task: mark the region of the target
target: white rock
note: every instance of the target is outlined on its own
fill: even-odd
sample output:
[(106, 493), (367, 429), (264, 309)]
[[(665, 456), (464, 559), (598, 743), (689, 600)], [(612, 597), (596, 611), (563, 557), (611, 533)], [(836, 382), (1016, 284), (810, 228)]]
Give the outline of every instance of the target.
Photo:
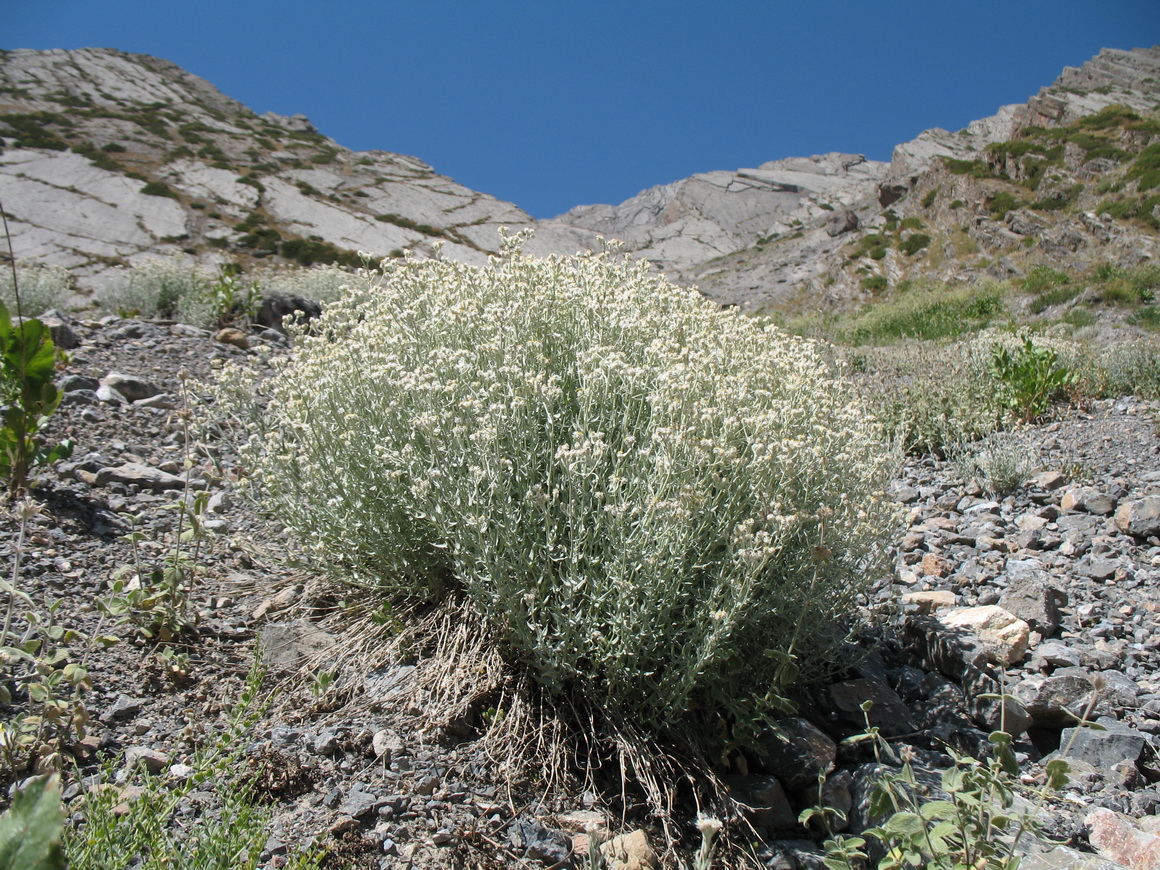
[(992, 660), (1002, 664), (1011, 664), (1022, 659), (1028, 649), (1030, 630), (1028, 624), (997, 605), (985, 605), (955, 610), (938, 616), (941, 623), (948, 628), (965, 630), (974, 633), (985, 645)]

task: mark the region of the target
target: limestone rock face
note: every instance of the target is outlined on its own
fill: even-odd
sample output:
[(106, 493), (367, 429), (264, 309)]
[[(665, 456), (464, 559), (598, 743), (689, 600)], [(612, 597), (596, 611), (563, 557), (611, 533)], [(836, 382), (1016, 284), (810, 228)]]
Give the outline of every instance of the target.
[[(82, 292), (101, 289), (119, 266), (182, 251), (206, 264), (279, 258), (311, 261), (303, 246), (320, 245), (353, 263), (362, 251), (375, 260), (409, 251), (479, 264), (500, 248), (500, 227), (537, 230), (525, 250), (536, 255), (600, 249), (602, 237), (620, 239), (629, 254), (646, 259), (678, 283), (696, 285), (713, 301), (747, 308), (838, 309), (915, 278), (953, 283), (1019, 276), (1025, 267), (1002, 254), (1023, 245), (1044, 253), (1055, 268), (1087, 269), (1097, 261), (1130, 266), (1160, 257), (1160, 238), (1136, 225), (1102, 213), (1097, 185), (1126, 171), (1115, 159), (1089, 156), (1072, 141), (1055, 172), (1035, 189), (1038, 202), (1070, 197), (1077, 183), (1092, 190), (1065, 208), (1038, 209), (1031, 200), (1000, 214), (988, 207), (1003, 183), (1024, 183), (1035, 170), (1018, 156), (987, 149), (1033, 127), (1065, 126), (1117, 103), (1147, 114), (1160, 105), (1160, 48), (1106, 51), (1062, 76), (1023, 105), (1007, 106), (959, 131), (932, 129), (895, 148), (889, 164), (846, 152), (773, 160), (752, 168), (704, 172), (642, 191), (619, 205), (581, 205), (551, 220), (535, 221), (518, 207), (458, 184), (418, 158), (381, 150), (352, 152), (324, 135), (303, 115), (257, 114), (204, 81), (163, 60), (106, 49), (0, 52), (0, 82), (5, 101), (2, 114), (36, 113), (44, 134), (32, 137), (0, 120), (0, 188), (18, 257), (64, 266), (74, 273)], [(890, 234), (889, 244), (858, 248), (868, 236)], [(907, 248), (905, 232), (922, 231), (930, 240)], [(951, 171), (946, 161), (961, 161), (979, 171)]]
[[(18, 50), (0, 53), (0, 87), (5, 88), (4, 113), (42, 113), (45, 136), (25, 142), (17, 129), (0, 124), (0, 189), (19, 258), (66, 266), (75, 273), (82, 289), (97, 289), (111, 278), (114, 266), (184, 250), (207, 262), (273, 256), (283, 241), (318, 240), (350, 254), (364, 250), (377, 259), (408, 248), (427, 255), (440, 243), (446, 257), (479, 263), (499, 248), (501, 225), (517, 229), (535, 222), (518, 207), (459, 185), (417, 158), (385, 151), (353, 152), (320, 134), (304, 116), (258, 115), (201, 79), (157, 58), (104, 49), (42, 51)], [(570, 229), (545, 232), (537, 244), (543, 249), (570, 253), (598, 245), (592, 234)], [(259, 223), (246, 225), (247, 217), (264, 216)], [(260, 227), (267, 235), (257, 239), (252, 231)]]

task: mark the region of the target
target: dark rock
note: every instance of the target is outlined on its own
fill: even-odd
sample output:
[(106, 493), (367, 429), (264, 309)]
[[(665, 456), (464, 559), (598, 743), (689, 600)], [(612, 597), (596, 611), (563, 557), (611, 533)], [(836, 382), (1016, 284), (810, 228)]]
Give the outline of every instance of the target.
[(85, 390), (95, 392), (100, 385), (100, 381), (96, 378), (73, 373), (67, 373), (59, 379), (58, 386), (61, 391), (66, 393), (78, 390)]
[(1007, 589), (999, 601), (1000, 606), (1015, 616), (1027, 622), (1031, 629), (1045, 636), (1053, 635), (1060, 623), (1059, 608), (1067, 604), (1067, 595), (1050, 583), (1050, 575), (1036, 559), (1009, 559), (1006, 565)]
[(255, 323), (282, 333), (286, 332), (284, 321), (288, 317), (295, 323), (304, 323), (320, 316), (322, 309), (319, 302), (298, 295), (275, 291), (265, 293), (261, 306), (254, 319)]
[(185, 481), (182, 477), (138, 463), (130, 462), (117, 467), (99, 469), (96, 475), (95, 486), (106, 486), (112, 483), (130, 485), (159, 492), (185, 488)]
[(1064, 728), (1061, 733), (1061, 748), (1071, 746), (1069, 756), (1088, 763), (1098, 770), (1106, 770), (1123, 761), (1137, 762), (1149, 742), (1146, 736), (1112, 719), (1101, 717), (1097, 722), (1106, 729), (1101, 731), (1090, 728)]
[(824, 733), (805, 719), (794, 717), (779, 721), (775, 729), (768, 730), (760, 740), (759, 749), (763, 753), (754, 764), (755, 770), (777, 776), (792, 790), (796, 791), (816, 787), (819, 776), (832, 770), (836, 752), (836, 744)]
[(1012, 688), (1012, 693), (1023, 705), (1037, 726), (1060, 726), (1076, 723), (1075, 714), (1081, 713), (1094, 688), (1090, 680), (1082, 676), (1066, 674), (1047, 677), (1036, 675), (1025, 678)]
[(988, 731), (1003, 730), (1014, 736), (1019, 736), (1031, 726), (1033, 720), (1022, 702), (1004, 691), (1001, 683), (979, 668), (970, 668), (963, 676), (962, 683), (968, 702), (968, 712), (975, 721)]
[(780, 781), (774, 776), (751, 775), (732, 777), (727, 780), (731, 794), (736, 801), (743, 806), (746, 815), (753, 824), (761, 826), (769, 830), (783, 830), (795, 828), (797, 822), (797, 815), (792, 806)]
[(904, 625), (904, 632), (909, 644), (918, 649), (932, 668), (953, 679), (961, 679), (970, 667), (984, 667), (988, 659), (987, 647), (972, 632), (949, 628), (937, 619), (929, 617), (908, 617)]
[(136, 699), (126, 695), (120, 695), (108, 710), (106, 715), (109, 719), (116, 720), (127, 720), (133, 718), (142, 710), (144, 702), (140, 699)]
[[(913, 731), (915, 727), (909, 708), (895, 692), (886, 684), (874, 679), (856, 679), (833, 684), (830, 688), (830, 693), (836, 707), (851, 724), (864, 724), (867, 715), (872, 726), (880, 728), (885, 736), (895, 736)], [(867, 714), (863, 713), (862, 705), (868, 701), (872, 705)]]
[(339, 809), (342, 814), (358, 819), (368, 815), (375, 811), (380, 801), (378, 797), (371, 793), (356, 789), (353, 789), (347, 793)]
[(513, 821), (508, 833), (509, 841), (521, 858), (540, 861), (550, 866), (561, 864), (568, 859), (571, 852), (570, 841), (564, 833), (549, 829), (535, 820), (525, 817), (519, 817)]
[(1114, 522), (1120, 530), (1137, 538), (1144, 538), (1160, 534), (1160, 496), (1153, 495), (1139, 499), (1125, 502), (1120, 505), (1114, 516)]
[(163, 392), (162, 387), (138, 377), (117, 372), (111, 372), (100, 380), (100, 384), (111, 388), (131, 402), (153, 397)]

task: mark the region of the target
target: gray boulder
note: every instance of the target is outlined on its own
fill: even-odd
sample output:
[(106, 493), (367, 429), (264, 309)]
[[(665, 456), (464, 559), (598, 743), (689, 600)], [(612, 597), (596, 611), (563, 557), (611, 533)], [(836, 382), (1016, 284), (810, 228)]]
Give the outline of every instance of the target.
[(827, 220), (825, 226), (827, 234), (831, 237), (835, 237), (853, 230), (859, 226), (859, 220), (857, 215), (851, 210), (843, 210), (833, 213)]
[(288, 316), (296, 323), (304, 323), (320, 316), (322, 308), (319, 302), (294, 294), (277, 291), (272, 291), (265, 294), (260, 307), (254, 319), (255, 323), (267, 328), (273, 329), (283, 334), (287, 333), (284, 323)]

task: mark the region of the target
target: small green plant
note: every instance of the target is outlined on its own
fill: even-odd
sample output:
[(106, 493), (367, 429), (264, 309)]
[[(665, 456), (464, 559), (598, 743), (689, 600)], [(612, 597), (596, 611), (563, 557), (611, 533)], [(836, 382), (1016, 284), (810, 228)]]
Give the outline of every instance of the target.
[(66, 864), (61, 841), (61, 833), (65, 816), (60, 797), (59, 777), (53, 775), (33, 778), (17, 792), (9, 809), (0, 816), (0, 870), (65, 870)]
[(923, 208), (930, 208), (935, 202), (940, 191), (939, 187), (928, 191), (921, 200), (921, 204)]
[[(255, 765), (244, 753), (265, 705), (261, 699), (262, 671), (257, 658), (229, 720), (216, 739), (198, 749), (189, 763), (193, 773), (181, 782), (136, 771), (134, 783), (141, 789), (141, 795), (128, 800), (111, 783), (85, 791), (76, 805), (75, 821), (66, 826), (63, 833), (64, 852), (71, 867), (116, 870), (255, 870), (268, 836), (269, 811), (258, 802), (253, 783)], [(218, 809), (192, 817), (180, 815), (179, 809), (193, 791), (211, 792)], [(284, 866), (290, 870), (317, 870), (324, 856), (319, 849), (293, 850)], [(104, 769), (103, 779), (113, 780), (115, 775), (112, 765)]]
[[(170, 506), (178, 514), (173, 543), (157, 562), (147, 559), (142, 544), (149, 539), (137, 529), (139, 518), (130, 514), (125, 515), (134, 529), (123, 538), (132, 546), (132, 562), (114, 571), (111, 594), (96, 603), (104, 613), (132, 625), (145, 638), (167, 644), (196, 626), (197, 612), (191, 597), (197, 576), (203, 569), (200, 558), (206, 535), (204, 519), (209, 499), (208, 492), (193, 492), (191, 485), (191, 412), (187, 406), (176, 412), (183, 427), (185, 480), (184, 492), (178, 502)], [(184, 404), (188, 405), (186, 389), (187, 372), (180, 374)]]
[[(876, 865), (879, 870), (904, 870), (915, 867), (931, 867), (940, 870), (1017, 870), (1021, 860), (1015, 851), (1024, 835), (1042, 836), (1036, 817), (1050, 794), (1066, 786), (1069, 766), (1065, 760), (1071, 745), (1045, 765), (1045, 782), (1033, 792), (1039, 800), (1030, 810), (1017, 807), (1015, 794), (1022, 790), (1011, 734), (999, 729), (988, 736), (992, 752), (982, 761), (946, 748), (954, 764), (940, 775), (939, 794), (931, 796), (931, 783), (922, 781), (914, 770), (912, 754), (904, 749), (901, 759), (875, 729), (868, 727), (865, 732), (848, 739), (847, 743), (871, 742), (879, 765), (886, 759), (899, 768), (883, 775), (873, 788), (869, 806), (870, 817), (884, 820), (862, 832), (861, 836), (835, 835), (829, 822), (835, 811), (822, 805), (806, 809), (799, 818), (803, 825), (818, 819), (830, 830), (824, 865), (831, 870), (861, 870), (869, 859), (866, 848), (870, 839), (878, 842), (886, 851)], [(1086, 725), (1095, 694), (1080, 722)], [(862, 705), (868, 718), (869, 703)], [(1000, 694), (985, 696), (1002, 700)]]
[(206, 285), (204, 297), (210, 308), (212, 317), (218, 326), (224, 326), (237, 321), (247, 325), (256, 314), (262, 298), (262, 287), (255, 281), (246, 281), (242, 276), (241, 267), (234, 262), (220, 265), (216, 280)]
[(38, 319), (13, 320), (7, 307), (0, 302), (0, 400), (3, 404), (2, 425), (0, 429), (0, 474), (7, 480), (9, 497), (14, 498), (25, 491), (30, 471), (38, 466), (51, 464), (71, 454), (71, 442), (67, 440), (47, 446), (39, 433), (60, 404), (61, 394), (54, 382), (58, 355), (48, 328)]
[[(90, 716), (83, 697), (92, 688), (83, 655), (77, 658), (69, 649), (79, 647), (87, 650), (116, 643), (116, 638), (101, 635), (99, 630), (90, 638), (57, 622), (55, 615), (61, 602), (52, 603), (43, 611), (38, 611), (30, 597), (20, 589), (21, 566), (29, 523), (41, 509), (27, 498), (17, 505), (16, 517), (19, 523), (10, 580), (0, 579), (0, 590), (8, 597), (0, 637), (0, 707), (15, 708), (0, 725), (0, 767), (15, 775), (34, 763), (40, 770), (61, 770), (66, 752), (75, 738), (83, 737)], [(17, 603), (25, 610), (17, 612)]]
[(53, 342), (50, 330), (40, 320), (24, 318), (19, 287), (19, 279), (5, 215), (3, 222), (9, 249), (13, 296), (16, 303), (16, 318), (14, 322), (7, 306), (0, 301), (0, 442), (0, 475), (6, 479), (10, 499), (24, 493), (30, 471), (37, 466), (50, 464), (71, 454), (71, 442), (66, 440), (54, 445), (46, 445), (38, 433), (59, 406), (61, 395), (54, 382), (56, 365), (60, 358)]
[(993, 346), (991, 367), (993, 376), (1000, 389), (1000, 400), (1014, 416), (1025, 421), (1032, 421), (1042, 416), (1056, 399), (1066, 394), (1076, 381), (1076, 375), (1059, 362), (1059, 353), (1052, 348), (1034, 343), (1029, 335), (1023, 335), (1021, 344), (1013, 350), (1001, 341)]

